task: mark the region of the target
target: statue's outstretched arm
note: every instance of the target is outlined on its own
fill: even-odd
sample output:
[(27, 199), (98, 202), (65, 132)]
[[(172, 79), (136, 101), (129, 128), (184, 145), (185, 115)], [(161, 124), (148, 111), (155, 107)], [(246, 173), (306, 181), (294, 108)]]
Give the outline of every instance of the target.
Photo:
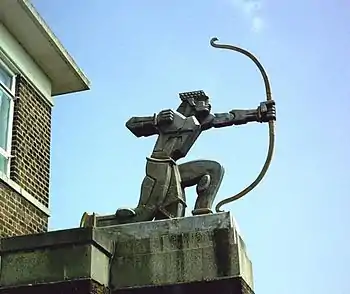
[(245, 110), (232, 110), (227, 113), (218, 113), (214, 114), (214, 117), (211, 123), (212, 127), (217, 128), (235, 125), (240, 125), (245, 124), (251, 122), (268, 122), (276, 119), (275, 102), (273, 101), (268, 101), (266, 102), (262, 102), (259, 107), (255, 109)]
[(158, 130), (156, 126), (157, 124), (156, 115), (152, 116), (142, 117), (133, 117), (129, 119), (126, 123), (126, 127), (137, 137), (145, 137), (153, 135), (159, 134)]

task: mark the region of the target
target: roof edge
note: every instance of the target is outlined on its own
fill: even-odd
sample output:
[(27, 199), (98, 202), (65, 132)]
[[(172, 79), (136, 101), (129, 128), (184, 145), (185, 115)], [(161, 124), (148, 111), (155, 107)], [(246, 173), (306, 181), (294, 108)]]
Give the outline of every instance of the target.
[[(37, 27), (43, 34), (48, 41), (61, 57), (64, 62), (71, 68), (74, 73), (79, 79), (81, 83), (81, 88), (76, 90), (78, 92), (82, 91), (89, 90), (91, 84), (89, 80), (82, 70), (79, 67), (49, 27), (43, 18), (39, 14), (36, 10), (32, 3), (28, 0), (17, 0), (24, 10), (32, 20)], [(65, 94), (67, 93), (54, 93), (53, 91), (52, 96), (56, 96)]]

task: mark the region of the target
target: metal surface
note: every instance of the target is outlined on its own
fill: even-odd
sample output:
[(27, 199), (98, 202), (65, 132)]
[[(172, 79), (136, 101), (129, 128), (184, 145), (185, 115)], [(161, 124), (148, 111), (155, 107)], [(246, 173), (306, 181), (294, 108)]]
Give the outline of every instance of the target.
[[(269, 147), (266, 159), (264, 164), (260, 172), (255, 180), (248, 186), (237, 194), (223, 200), (218, 203), (215, 208), (216, 212), (221, 212), (220, 208), (224, 205), (232, 202), (237, 200), (241, 198), (254, 189), (261, 181), (265, 175), (270, 165), (272, 158), (274, 150), (275, 140), (275, 135), (274, 120), (269, 120)], [(270, 83), (266, 72), (262, 65), (259, 61), (253, 54), (246, 50), (236, 46), (224, 44), (220, 44), (216, 43), (219, 39), (215, 37), (210, 40), (211, 46), (215, 48), (231, 50), (238, 52), (250, 58), (255, 64), (258, 68), (263, 78), (265, 86), (266, 101), (273, 101), (272, 98)]]

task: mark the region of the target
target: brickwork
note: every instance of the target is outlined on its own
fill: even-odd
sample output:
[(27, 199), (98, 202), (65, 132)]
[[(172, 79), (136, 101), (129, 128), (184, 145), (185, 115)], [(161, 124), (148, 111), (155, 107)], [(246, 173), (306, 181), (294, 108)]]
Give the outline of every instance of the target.
[(110, 294), (109, 290), (105, 287), (89, 279), (80, 279), (82, 280), (68, 281), (45, 284), (20, 286), (19, 287), (1, 288), (0, 286), (0, 294), (64, 294)]
[(142, 287), (123, 289), (113, 291), (113, 294), (166, 294), (170, 293), (185, 294), (195, 294), (193, 293), (210, 294), (254, 294), (254, 292), (241, 277), (234, 277), (232, 278), (228, 278), (209, 281), (206, 280), (198, 282), (187, 283), (166, 285), (162, 286)]
[(213, 294), (217, 293), (224, 294), (255, 294), (244, 281), (239, 276), (234, 278), (211, 281), (205, 281), (193, 283), (176, 284), (164, 286), (142, 287), (122, 289), (111, 292), (105, 287), (91, 280), (79, 280), (37, 285), (32, 285), (0, 289), (0, 294), (39, 294), (43, 293), (58, 294), (64, 293), (67, 294), (105, 294), (109, 293), (116, 294), (166, 294), (170, 293), (185, 294), (192, 294), (196, 293), (207, 294)]
[(37, 92), (25, 79), (20, 77), (17, 81), (17, 96), (20, 98), (15, 101), (12, 146), (12, 154), (14, 157), (11, 161), (11, 171), (10, 178), (26, 190), (40, 202), (48, 207), (49, 200), (50, 154), (51, 132), (51, 107), (44, 102)]
[[(50, 152), (51, 132), (51, 107), (45, 103), (36, 90), (22, 77), (18, 77), (16, 83), (16, 96), (20, 98), (15, 100), (13, 124), (12, 144), (11, 153), (14, 157), (11, 160), (10, 175), (10, 179), (20, 186), (45, 206), (48, 207), (49, 203)], [(47, 230), (48, 217), (32, 204), (6, 184), (0, 180), (0, 237), (28, 234), (48, 231)]]
[(43, 232), (47, 231), (48, 217), (19, 194), (0, 180), (0, 237), (6, 237), (23, 235), (28, 234)]

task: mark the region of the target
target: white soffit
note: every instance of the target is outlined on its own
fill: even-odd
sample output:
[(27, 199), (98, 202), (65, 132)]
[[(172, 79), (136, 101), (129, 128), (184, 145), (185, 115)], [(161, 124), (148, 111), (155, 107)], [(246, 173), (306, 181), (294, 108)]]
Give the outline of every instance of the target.
[(48, 77), (52, 84), (52, 91), (51, 95), (54, 96), (87, 90), (90, 88), (90, 82), (46, 24), (29, 1), (30, 0), (0, 0), (0, 20), (18, 42)]

